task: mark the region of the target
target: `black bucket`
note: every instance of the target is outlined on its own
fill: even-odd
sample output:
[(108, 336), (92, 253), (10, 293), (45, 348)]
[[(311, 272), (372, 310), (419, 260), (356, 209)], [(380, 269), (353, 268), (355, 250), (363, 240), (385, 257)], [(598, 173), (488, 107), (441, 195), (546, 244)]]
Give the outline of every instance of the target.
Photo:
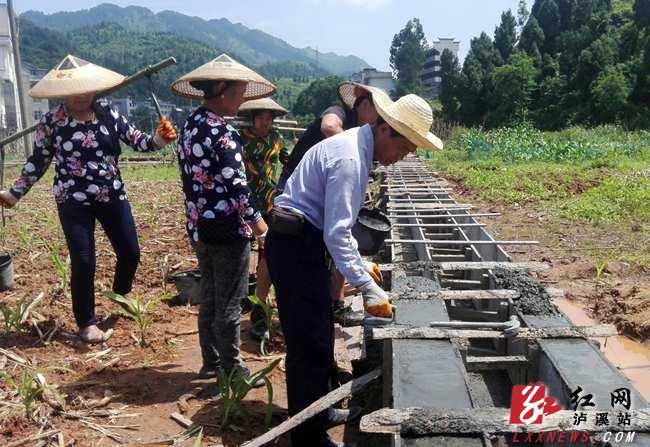
[(391, 223), (389, 218), (383, 213), (377, 209), (362, 208), (359, 213), (357, 221), (352, 229), (352, 235), (357, 241), (360, 254), (364, 256), (371, 256), (377, 254), (381, 248), (386, 238), (389, 234), (391, 229)]
[(5, 253), (0, 255), (0, 292), (12, 289), (14, 285), (14, 275), (13, 264), (12, 260), (11, 255)]
[(176, 287), (179, 294), (178, 297), (178, 304), (183, 304), (198, 305), (201, 301), (201, 287), (200, 289), (201, 273), (197, 270), (192, 270), (190, 271), (180, 272), (170, 275), (170, 279)]

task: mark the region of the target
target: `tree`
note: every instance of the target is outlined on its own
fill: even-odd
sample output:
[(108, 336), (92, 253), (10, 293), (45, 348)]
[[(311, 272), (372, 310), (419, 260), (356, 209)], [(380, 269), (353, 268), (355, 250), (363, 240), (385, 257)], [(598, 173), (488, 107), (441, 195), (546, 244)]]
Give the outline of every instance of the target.
[(532, 98), (532, 93), (536, 86), (535, 78), (537, 74), (534, 62), (530, 56), (522, 52), (514, 52), (506, 65), (496, 68), (492, 76), (490, 100), (491, 106), (487, 120), (487, 125), (494, 126), (511, 125), (525, 121), (528, 112), (528, 108)]
[(526, 0), (519, 0), (517, 12), (517, 23), (520, 34), (527, 22), (529, 17), (530, 13), (529, 9), (528, 9)]
[(635, 0), (634, 7), (634, 14), (636, 22), (643, 26), (650, 26), (650, 0)]
[(559, 8), (555, 0), (543, 0), (536, 16), (538, 22), (544, 34), (545, 38), (544, 45), (539, 47), (542, 52), (547, 53), (554, 53), (556, 45), (555, 39), (559, 36), (561, 29), (561, 21)]
[(514, 48), (517, 38), (517, 23), (515, 18), (511, 11), (509, 10), (501, 14), (501, 24), (495, 29), (494, 38), (494, 43), (504, 61), (507, 61), (514, 50)]
[(421, 94), (423, 89), (421, 79), (423, 68), (426, 58), (427, 44), (421, 23), (416, 17), (407, 22), (406, 26), (398, 33), (394, 36), (390, 50), (390, 64), (396, 80), (395, 96), (401, 96), (407, 93), (412, 93)]
[(440, 75), (442, 79), (439, 97), (443, 109), (443, 113), (446, 118), (454, 121), (459, 119), (460, 100), (459, 99), (459, 90), (462, 86), (461, 71), (458, 59), (454, 53), (445, 48), (441, 56), (441, 68)]
[(490, 38), (486, 33), (482, 33), (478, 38), (475, 38), (470, 41), (470, 49), (464, 63), (462, 73), (462, 87), (460, 97), (460, 115), (466, 123), (474, 125), (482, 123), (484, 121), (488, 106), (485, 100), (488, 92), (490, 88), (489, 84), (493, 73), (496, 67), (503, 64), (501, 56), (499, 52)]
[(620, 121), (624, 116), (628, 108), (629, 102), (628, 100), (631, 92), (631, 87), (620, 66), (613, 66), (604, 70), (594, 83), (591, 92), (593, 96), (594, 112), (594, 121), (598, 123), (613, 122)]
[(526, 52), (530, 55), (535, 47), (540, 48), (543, 46), (545, 37), (542, 29), (534, 16), (532, 15), (524, 27), (518, 44), (519, 49)]
[(294, 114), (299, 115), (307, 115), (318, 116), (328, 107), (338, 102), (337, 89), (338, 85), (344, 80), (340, 77), (336, 76), (328, 76), (328, 77), (316, 80), (309, 84), (309, 86), (298, 95), (293, 110)]

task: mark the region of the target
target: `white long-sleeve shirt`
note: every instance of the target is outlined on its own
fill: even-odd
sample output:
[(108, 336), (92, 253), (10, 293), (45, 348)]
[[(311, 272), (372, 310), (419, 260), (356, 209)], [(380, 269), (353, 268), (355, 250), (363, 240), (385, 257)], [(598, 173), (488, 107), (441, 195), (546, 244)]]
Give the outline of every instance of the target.
[(309, 149), (287, 182), (283, 194), (277, 197), (274, 202), (275, 206), (287, 208), (302, 215), (312, 224), (323, 231), (325, 244), (337, 268), (352, 286), (359, 287), (373, 280), (365, 270), (356, 241), (353, 237), (351, 231), (363, 203), (374, 154), (374, 139), (372, 130), (369, 124), (359, 128), (354, 128), (324, 140)]

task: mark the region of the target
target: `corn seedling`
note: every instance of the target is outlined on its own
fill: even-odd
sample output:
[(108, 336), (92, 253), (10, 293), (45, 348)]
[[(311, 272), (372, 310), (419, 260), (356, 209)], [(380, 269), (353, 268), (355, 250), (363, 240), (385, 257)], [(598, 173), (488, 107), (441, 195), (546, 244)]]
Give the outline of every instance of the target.
[(24, 409), (26, 418), (32, 419), (34, 408), (34, 403), (42, 397), (44, 390), (38, 383), (34, 374), (24, 370), (19, 380), (15, 380), (5, 372), (0, 372), (0, 377), (19, 397)]
[(31, 303), (27, 304), (26, 298), (22, 298), (13, 309), (4, 303), (0, 303), (0, 312), (2, 314), (6, 332), (16, 332), (21, 333), (25, 331), (23, 323), (25, 323), (32, 309), (38, 305), (45, 295), (41, 292)]
[(155, 298), (145, 302), (138, 295), (134, 298), (128, 298), (113, 292), (104, 292), (104, 295), (121, 306), (126, 316), (135, 322), (139, 332), (139, 343), (141, 347), (146, 346), (146, 334), (153, 321), (151, 314), (151, 311), (158, 302), (160, 298)]
[(0, 304), (0, 311), (2, 314), (6, 333), (15, 332), (21, 333), (25, 331), (23, 324), (26, 318), (29, 306), (26, 303), (25, 298), (22, 298), (13, 309), (4, 303)]
[(43, 239), (43, 243), (48, 250), (53, 264), (60, 281), (60, 287), (65, 297), (70, 298), (69, 282), (70, 276), (70, 256), (68, 255), (64, 260), (61, 256), (60, 252), (62, 247), (60, 243), (56, 242), (49, 242)]
[(598, 262), (595, 264), (595, 284), (597, 289), (600, 285), (602, 285), (601, 279), (605, 270), (607, 266), (608, 262), (607, 260), (603, 260)]
[(268, 376), (279, 363), (281, 359), (276, 359), (266, 367), (248, 377), (242, 373), (241, 368), (235, 368), (228, 374), (222, 369), (218, 369), (218, 386), (220, 394), (220, 399), (222, 403), (222, 427), (226, 427), (231, 417), (238, 417), (248, 414), (247, 410), (242, 405), (242, 401), (259, 380), (264, 380), (267, 391), (267, 404), (265, 422), (267, 427), (270, 425), (272, 414), (273, 388)]
[(268, 342), (272, 340), (273, 332), (273, 319), (278, 316), (278, 312), (276, 308), (269, 302), (264, 301), (255, 295), (249, 295), (248, 299), (253, 305), (253, 306), (257, 305), (263, 310), (265, 318), (264, 319), (267, 329), (267, 331), (263, 337), (260, 343), (260, 351), (262, 355), (270, 355), (266, 348)]

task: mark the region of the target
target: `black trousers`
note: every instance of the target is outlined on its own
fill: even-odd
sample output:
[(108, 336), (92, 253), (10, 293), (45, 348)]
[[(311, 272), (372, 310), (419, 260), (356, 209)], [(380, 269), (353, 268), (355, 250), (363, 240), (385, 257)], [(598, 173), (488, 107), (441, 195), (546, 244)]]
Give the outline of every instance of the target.
[[(270, 231), (267, 238), (265, 250), (271, 278), (275, 288), (281, 323), (286, 345), (286, 374), (289, 414), (294, 415), (324, 395), (328, 393), (334, 358), (334, 331), (331, 298), (331, 279), (322, 232), (307, 223), (303, 237), (289, 236)], [(326, 431), (324, 427), (327, 422), (327, 411), (293, 430), (291, 434), (293, 447), (317, 447), (328, 444)]]
[(99, 221), (111, 243), (117, 258), (113, 287), (113, 292), (124, 295), (130, 292), (140, 258), (140, 250), (134, 221), (128, 201), (115, 199), (105, 203), (96, 203), (88, 207), (68, 202), (58, 205), (59, 216), (70, 254), (71, 264), (71, 292), (76, 323), (81, 328), (96, 324), (95, 309), (94, 281), (96, 265), (95, 236), (96, 219)]

